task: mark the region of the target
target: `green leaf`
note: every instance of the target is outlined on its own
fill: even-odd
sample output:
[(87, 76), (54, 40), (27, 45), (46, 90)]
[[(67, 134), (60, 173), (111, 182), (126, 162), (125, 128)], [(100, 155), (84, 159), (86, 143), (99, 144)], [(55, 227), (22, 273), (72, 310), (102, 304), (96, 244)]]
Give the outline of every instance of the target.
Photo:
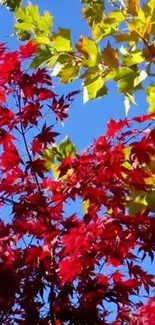
[(61, 69), (61, 70), (58, 75), (60, 76), (60, 82), (62, 83), (66, 83), (71, 82), (77, 78), (79, 74), (79, 70), (78, 66), (74, 65), (71, 65), (69, 64), (67, 65)]
[(135, 71), (130, 68), (126, 67), (120, 67), (120, 68), (117, 72), (116, 76), (115, 76), (114, 80), (118, 81), (124, 78), (128, 78), (128, 77), (130, 78), (131, 77), (135, 78), (137, 74), (136, 73)]
[(36, 56), (32, 61), (30, 65), (30, 68), (35, 68), (33, 69), (37, 68), (46, 63), (50, 60), (51, 56), (51, 53), (48, 46), (44, 45), (43, 45), (38, 48)]
[(145, 195), (143, 196), (138, 196), (133, 200), (127, 203), (126, 202), (126, 207), (127, 207), (129, 211), (128, 210), (129, 215), (135, 216), (134, 215), (139, 212), (143, 212), (147, 207), (148, 205), (147, 201), (147, 197)]
[(150, 105), (148, 110), (150, 111), (148, 112), (155, 112), (155, 86), (154, 84), (150, 84), (146, 89), (147, 100), (149, 104)]
[(34, 5), (30, 2), (29, 1), (27, 8), (27, 12), (32, 19), (32, 21), (38, 23), (38, 22), (40, 18), (39, 9), (37, 5)]
[(49, 33), (53, 24), (53, 18), (49, 12), (50, 11), (45, 11), (44, 14), (44, 16), (39, 18), (38, 22), (37, 23), (39, 31), (43, 32), (47, 34)]
[(71, 45), (71, 33), (70, 29), (61, 28), (60, 26), (59, 31), (59, 33), (57, 33), (53, 32), (52, 36), (53, 36), (52, 44), (53, 46), (57, 52), (72, 52), (73, 50), (72, 46)]
[(144, 60), (143, 54), (142, 51), (141, 51), (137, 49), (136, 50), (129, 53), (122, 58), (122, 63), (125, 65), (129, 66), (129, 67), (143, 62)]
[(151, 212), (155, 212), (155, 191), (151, 191), (153, 192), (147, 193), (146, 197), (146, 201), (149, 209)]
[(23, 23), (16, 23), (15, 27), (17, 31), (18, 30), (30, 31), (34, 32), (34, 27), (33, 23), (25, 22), (21, 22)]
[(125, 155), (125, 160), (123, 164), (124, 167), (128, 169), (132, 169), (132, 166), (130, 162), (130, 155), (132, 147), (130, 146), (126, 146), (123, 151), (124, 151)]
[(84, 86), (84, 91), (83, 100), (85, 104), (88, 100), (101, 97), (102, 96), (107, 94), (107, 88), (108, 87), (104, 86), (103, 78), (101, 76), (97, 76), (97, 77), (90, 79), (86, 79), (83, 84)]
[[(39, 10), (37, 5), (33, 5), (30, 1), (27, 5), (29, 6), (16, 8), (15, 13), (16, 22), (15, 25), (15, 29), (17, 32), (17, 36), (20, 31), (29, 31), (35, 35), (33, 36), (40, 37), (49, 37), (51, 29), (53, 22), (53, 18), (48, 11), (45, 11), (43, 16), (40, 15)], [(45, 41), (45, 38), (40, 39), (41, 45), (43, 40)], [(47, 39), (46, 39), (46, 43), (47, 43)], [(49, 41), (50, 43), (50, 38)]]
[(103, 20), (98, 24), (94, 25), (92, 28), (92, 33), (95, 40), (97, 42), (101, 41), (101, 40), (110, 35), (111, 35), (115, 34), (118, 29), (118, 28), (117, 24), (113, 24), (113, 25), (107, 23)]
[(129, 77), (131, 78), (124, 78), (118, 81), (118, 91), (121, 93), (127, 93), (133, 90), (141, 89), (141, 85), (140, 84), (136, 87), (134, 87), (134, 83), (135, 77), (131, 76)]
[(70, 156), (74, 157), (75, 156), (77, 152), (76, 147), (68, 137), (67, 135), (62, 141), (56, 148), (57, 152), (57, 157), (59, 161), (60, 159), (60, 161), (66, 157)]
[(109, 11), (107, 18), (107, 19), (104, 21), (109, 22), (112, 24), (118, 24), (124, 21), (125, 20), (125, 16), (121, 10), (112, 10), (114, 11)]
[(50, 170), (52, 167), (54, 163), (56, 153), (54, 149), (55, 149), (53, 146), (48, 148), (45, 150), (44, 149), (43, 157), (45, 164), (45, 168), (46, 166), (47, 170)]
[(98, 23), (102, 20), (104, 11), (104, 3), (100, 1), (101, 2), (97, 1), (98, 2), (92, 2), (88, 4), (87, 5), (87, 6), (82, 9), (83, 16), (87, 21), (89, 25), (90, 26), (92, 27), (93, 25)]
[(134, 84), (135, 78), (139, 76), (139, 73), (127, 67), (124, 67), (120, 68), (114, 80), (118, 81), (118, 91), (121, 93), (129, 93), (133, 91), (134, 90), (141, 89), (141, 84), (138, 84), (135, 88)]
[(16, 9), (17, 8), (21, 6), (23, 1), (24, 0), (2, 0), (1, 3), (7, 7), (10, 11), (15, 11)]
[(55, 145), (48, 148), (44, 151), (43, 156), (45, 163), (46, 168), (49, 170), (50, 170), (57, 161), (61, 162), (63, 159), (69, 156), (75, 157), (73, 156), (75, 156), (77, 152), (76, 147), (68, 137), (66, 136), (59, 145)]

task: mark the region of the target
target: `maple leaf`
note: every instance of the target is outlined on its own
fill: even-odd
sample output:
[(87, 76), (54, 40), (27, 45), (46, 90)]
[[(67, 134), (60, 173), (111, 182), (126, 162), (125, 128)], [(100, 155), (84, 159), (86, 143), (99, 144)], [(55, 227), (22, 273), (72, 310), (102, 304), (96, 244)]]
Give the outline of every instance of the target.
[(51, 142), (53, 143), (55, 142), (54, 138), (58, 136), (59, 134), (58, 132), (52, 131), (53, 125), (48, 127), (46, 125), (46, 123), (45, 123), (40, 134), (38, 135), (37, 136), (38, 141), (45, 143), (45, 145), (46, 145)]
[(62, 121), (66, 118), (68, 117), (67, 110), (68, 110), (70, 106), (69, 104), (65, 104), (64, 96), (62, 96), (58, 101), (54, 96), (53, 101), (51, 106), (49, 106), (53, 111), (55, 114), (57, 119), (61, 121)]
[(75, 260), (75, 261), (71, 259), (67, 258), (63, 260), (59, 263), (60, 268), (58, 272), (61, 279), (62, 284), (64, 284), (68, 281), (71, 281), (81, 273), (81, 265), (79, 261)]
[(108, 122), (107, 127), (107, 131), (106, 135), (109, 137), (112, 137), (113, 138), (118, 131), (119, 131), (126, 126), (130, 125), (129, 124), (128, 120), (127, 119), (118, 121), (118, 122), (112, 119)]
[(38, 158), (32, 161), (27, 162), (27, 169), (31, 169), (31, 172), (34, 173), (38, 174), (38, 176), (41, 176), (39, 177), (44, 178), (44, 172), (48, 171), (47, 170), (45, 166), (45, 163), (43, 159), (42, 158)]
[(20, 50), (20, 55), (22, 59), (30, 58), (35, 52), (38, 47), (38, 45), (33, 43), (33, 41), (31, 40), (29, 41), (25, 44), (24, 45), (20, 45), (19, 52)]
[(42, 250), (42, 248), (40, 247), (34, 246), (34, 245), (32, 246), (27, 248), (24, 253), (25, 253), (25, 263), (28, 263), (37, 262), (37, 261), (41, 254)]
[(55, 97), (56, 95), (54, 92), (48, 89), (41, 87), (43, 88), (39, 88), (38, 93), (38, 100), (41, 101), (47, 100), (47, 99)]
[(0, 102), (6, 102), (6, 97), (4, 88), (0, 87)]
[(15, 120), (15, 115), (13, 111), (8, 109), (9, 108), (3, 107), (5, 106), (0, 106), (0, 127), (7, 125), (8, 125), (10, 129), (13, 127)]
[(15, 146), (12, 144), (9, 148), (2, 153), (0, 157), (1, 162), (1, 166), (5, 169), (3, 170), (10, 170), (14, 168), (20, 164), (18, 163), (23, 163), (23, 161), (20, 156)]
[(15, 137), (15, 136), (4, 129), (2, 128), (0, 128), (0, 145), (3, 145), (4, 149), (4, 150), (8, 150), (11, 145), (13, 145), (13, 140), (17, 139)]
[(37, 153), (41, 154), (45, 148), (46, 148), (48, 143), (55, 143), (55, 142), (54, 138), (58, 136), (59, 134), (58, 132), (52, 131), (53, 126), (52, 126), (47, 127), (45, 123), (40, 134), (39, 134), (33, 139), (32, 144), (32, 150), (33, 154)]
[(32, 102), (29, 103), (21, 109), (21, 112), (17, 114), (17, 116), (22, 122), (25, 129), (28, 125), (28, 123), (31, 123), (33, 125), (37, 125), (37, 119), (42, 116), (42, 114), (40, 110), (41, 108), (41, 106), (39, 102), (34, 103)]

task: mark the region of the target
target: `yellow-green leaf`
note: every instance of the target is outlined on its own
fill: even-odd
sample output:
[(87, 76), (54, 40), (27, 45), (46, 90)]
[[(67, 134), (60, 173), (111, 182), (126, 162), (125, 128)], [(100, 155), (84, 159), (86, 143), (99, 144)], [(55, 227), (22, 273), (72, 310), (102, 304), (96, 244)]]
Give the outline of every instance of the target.
[(150, 111), (148, 112), (155, 112), (155, 86), (154, 84), (150, 84), (146, 89), (147, 100), (149, 104), (150, 105), (148, 110)]
[(148, 206), (147, 197), (145, 196), (137, 196), (134, 200), (130, 201), (127, 204), (126, 202), (126, 207), (127, 207), (129, 211), (128, 211), (130, 215), (134, 216), (136, 213), (144, 211), (147, 207)]
[(55, 148), (56, 150), (57, 155), (57, 159), (60, 161), (66, 157), (70, 156), (74, 157), (75, 156), (77, 152), (76, 147), (73, 143), (69, 138), (70, 137), (66, 136), (59, 145)]
[[(101, 76), (97, 76), (97, 77), (91, 79), (87, 79), (85, 80), (83, 86), (84, 84), (84, 91), (83, 100), (85, 104), (88, 100), (100, 97), (100, 95), (98, 95), (99, 91), (100, 90), (101, 90), (104, 85), (103, 78)], [(106, 86), (104, 90), (106, 96), (107, 93), (107, 89)]]
[(98, 3), (100, 2), (92, 3), (92, 1), (89, 5), (88, 3), (87, 6), (82, 9), (83, 17), (87, 20), (88, 24), (92, 27), (94, 24), (98, 23), (102, 20), (103, 16), (104, 8), (104, 3), (102, 2)]
[(75, 65), (71, 65), (69, 64), (67, 65), (61, 69), (60, 73), (59, 74), (60, 78), (60, 82), (62, 83), (66, 83), (71, 82), (77, 78), (79, 73), (79, 67)]
[(116, 33), (117, 30), (118, 32), (118, 25), (116, 23), (111, 25), (111, 24), (107, 22), (104, 20), (101, 21), (101, 22), (97, 24), (92, 27), (92, 34), (96, 42), (98, 42), (105, 38), (106, 37), (110, 35), (112, 35)]
[(135, 51), (129, 53), (125, 56), (122, 59), (122, 63), (125, 65), (130, 67), (130, 66), (138, 64), (144, 61), (144, 59), (143, 54), (141, 50), (136, 49)]
[(60, 26), (59, 31), (59, 33), (57, 33), (53, 32), (52, 36), (53, 36), (52, 44), (56, 51), (59, 52), (72, 52), (73, 50), (71, 43), (71, 33), (70, 29), (61, 28)]
[(155, 212), (155, 191), (151, 191), (153, 192), (147, 193), (146, 197), (146, 201), (149, 209), (151, 212)]

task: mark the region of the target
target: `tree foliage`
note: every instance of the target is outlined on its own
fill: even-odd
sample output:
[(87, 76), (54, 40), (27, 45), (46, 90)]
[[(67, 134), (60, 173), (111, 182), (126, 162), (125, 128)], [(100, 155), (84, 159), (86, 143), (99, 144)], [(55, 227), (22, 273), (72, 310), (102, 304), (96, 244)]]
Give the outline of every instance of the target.
[[(53, 19), (49, 11), (40, 16), (38, 7), (29, 2), (28, 7), (15, 6), (15, 2), (4, 2), (10, 9), (15, 11), (16, 20), (15, 29), (17, 36), (29, 40), (15, 51), (8, 51), (5, 44), (0, 44), (0, 204), (1, 211), (0, 226), (0, 323), (6, 325), (122, 325), (154, 325), (155, 304), (154, 297), (155, 282), (153, 273), (146, 272), (143, 261), (154, 263), (155, 241), (155, 135), (154, 84), (149, 81), (148, 86), (144, 88), (149, 106), (148, 112), (143, 115), (116, 121), (112, 118), (107, 124), (107, 130), (88, 147), (83, 153), (79, 154), (75, 146), (67, 136), (60, 142), (55, 122), (65, 122), (69, 115), (69, 109), (74, 99), (79, 94), (78, 90), (60, 96), (54, 92), (52, 78), (45, 66), (50, 67), (54, 65), (53, 75), (59, 75), (61, 82), (65, 83), (81, 76), (83, 81), (85, 101), (105, 95), (108, 90), (105, 84), (107, 80), (117, 81), (118, 91), (125, 94), (127, 108), (134, 99), (134, 92), (142, 87), (143, 80), (153, 75), (152, 69), (154, 62), (153, 52), (154, 42), (154, 1), (148, 1), (141, 5), (140, 1), (110, 1), (108, 7), (100, 0), (95, 1), (83, 0), (82, 13), (92, 30), (93, 39), (82, 35), (75, 47), (72, 43), (70, 30), (60, 27), (58, 32), (51, 31)], [(66, 204), (78, 201), (84, 210), (81, 216), (76, 210), (70, 215), (66, 211)], [(104, 37), (109, 39), (103, 50), (99, 43)], [(110, 34), (117, 43), (109, 41)], [(4, 216), (7, 207), (8, 221)], [(122, 47), (114, 46), (122, 42)], [(122, 26), (127, 26), (125, 33)]]
[[(38, 6), (29, 2), (28, 6), (15, 8), (15, 16), (16, 20), (15, 27), (15, 32), (20, 40), (28, 39), (32, 37), (35, 43), (39, 44), (37, 54), (30, 66), (37, 68), (44, 63), (53, 70), (53, 74), (59, 77), (61, 83), (68, 83), (73, 81), (77, 78), (82, 78), (83, 94), (83, 98), (84, 102), (107, 95), (108, 91), (107, 81), (112, 81), (117, 82), (118, 92), (124, 94), (126, 112), (128, 112), (131, 104), (135, 102), (134, 95), (136, 91), (143, 89), (147, 95), (148, 91), (151, 98), (153, 94), (150, 77), (154, 76), (154, 63), (155, 51), (154, 47), (155, 27), (155, 2), (152, 0), (148, 0), (141, 3), (140, 0), (124, 1), (120, 0), (116, 1), (111, 0), (107, 1), (98, 0), (94, 1), (82, 1), (82, 13), (83, 17), (87, 22), (91, 30), (92, 37), (81, 35), (77, 43), (73, 45), (71, 34), (71, 30), (62, 27), (56, 32), (51, 29), (53, 18), (51, 14), (46, 11), (44, 15), (40, 17)], [(148, 78), (147, 88), (143, 81)], [(154, 111), (153, 104), (149, 109)]]

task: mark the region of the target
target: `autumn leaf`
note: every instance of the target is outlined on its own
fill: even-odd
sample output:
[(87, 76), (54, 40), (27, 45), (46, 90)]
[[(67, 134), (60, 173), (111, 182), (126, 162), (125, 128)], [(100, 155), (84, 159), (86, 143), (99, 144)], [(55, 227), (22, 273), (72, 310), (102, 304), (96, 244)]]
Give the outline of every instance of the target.
[(87, 38), (82, 35), (79, 40), (77, 44), (76, 45), (77, 50), (84, 55), (85, 59), (84, 62), (89, 65), (87, 66), (92, 66), (96, 65), (99, 61), (100, 56), (99, 51), (99, 49), (95, 42), (91, 38)]
[(140, 9), (140, 0), (126, 0), (127, 13), (128, 12), (130, 14), (135, 15), (137, 14), (139, 9)]
[(105, 65), (109, 66), (111, 68), (117, 69), (119, 66), (119, 61), (118, 50), (116, 50), (111, 46), (110, 42), (108, 42), (106, 47), (103, 51), (102, 54), (103, 60)]

